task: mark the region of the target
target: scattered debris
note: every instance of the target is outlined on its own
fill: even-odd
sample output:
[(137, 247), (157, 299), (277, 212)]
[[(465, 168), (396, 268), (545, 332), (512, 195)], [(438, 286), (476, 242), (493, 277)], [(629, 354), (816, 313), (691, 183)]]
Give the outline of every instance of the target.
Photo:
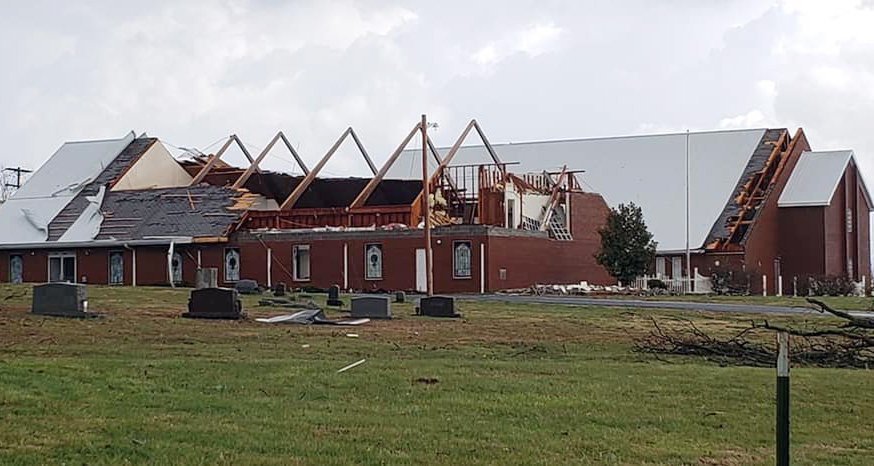
[(352, 338), (358, 338), (359, 336), (358, 334), (354, 333), (347, 333), (346, 336)]
[(757, 334), (762, 331), (775, 332), (786, 332), (793, 336), (790, 352), (794, 363), (819, 367), (854, 368), (869, 368), (874, 361), (874, 336), (871, 332), (874, 327), (874, 318), (857, 316), (835, 309), (820, 301), (808, 299), (810, 303), (817, 305), (821, 310), (846, 320), (844, 325), (809, 329), (789, 328), (771, 324), (767, 321), (759, 323), (752, 320), (749, 326), (726, 338), (714, 336), (698, 328), (692, 321), (683, 319), (679, 327), (666, 328), (652, 318), (653, 329), (648, 335), (635, 339), (634, 350), (641, 353), (698, 356), (702, 356), (720, 363), (764, 367), (773, 367), (777, 354), (777, 347)]
[(439, 379), (435, 378), (431, 378), (422, 377), (415, 379), (415, 381), (414, 382), (427, 385), (433, 385), (439, 383)]
[(362, 359), (358, 361), (348, 365), (338, 370), (337, 373), (341, 373), (353, 368), (354, 368), (366, 362), (366, 359)]
[(301, 348), (307, 349), (305, 348), (310, 348), (311, 345), (309, 344), (303, 344), (302, 343)]
[(296, 313), (276, 316), (268, 318), (260, 318), (254, 319), (258, 322), (276, 324), (280, 323), (310, 325), (312, 324), (325, 325), (355, 326), (364, 324), (370, 321), (370, 319), (342, 319), (334, 320), (328, 319), (323, 310), (319, 309), (307, 309)]
[(318, 305), (311, 301), (300, 302), (295, 300), (293, 296), (290, 296), (282, 298), (274, 298), (266, 297), (259, 300), (258, 304), (259, 306), (288, 308), (295, 309), (320, 309)]

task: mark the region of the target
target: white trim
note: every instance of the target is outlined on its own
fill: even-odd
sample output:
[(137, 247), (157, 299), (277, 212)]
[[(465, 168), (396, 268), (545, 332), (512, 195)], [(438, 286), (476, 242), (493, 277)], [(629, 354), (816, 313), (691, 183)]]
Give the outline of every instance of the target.
[(349, 289), (348, 264), (348, 243), (343, 243), (343, 273), (344, 289), (347, 290)]
[(73, 274), (72, 281), (64, 280), (59, 280), (63, 282), (78, 283), (78, 263), (76, 251), (57, 251), (47, 254), (47, 282), (52, 282), (51, 277), (51, 259), (56, 258), (60, 259), (60, 268), (59, 272), (62, 277), (63, 275), (64, 258), (72, 257), (73, 261)]
[[(296, 244), (292, 246), (292, 279), (296, 282), (307, 282), (311, 281), (311, 276), (312, 258), (311, 253), (312, 249), (310, 244)], [(307, 270), (307, 277), (298, 277), (298, 263), (297, 252), (302, 250), (306, 250), (308, 255)]]
[(480, 271), (480, 293), (483, 294), (485, 293), (485, 273), (486, 269), (485, 264), (485, 243), (480, 243), (480, 265), (479, 263)]

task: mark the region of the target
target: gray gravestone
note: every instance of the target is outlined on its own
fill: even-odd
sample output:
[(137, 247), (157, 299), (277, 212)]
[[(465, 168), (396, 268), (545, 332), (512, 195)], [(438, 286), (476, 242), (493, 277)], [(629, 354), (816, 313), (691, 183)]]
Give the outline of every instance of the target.
[(240, 319), (245, 317), (242, 307), (238, 292), (234, 289), (224, 288), (206, 288), (193, 290), (190, 295), (188, 306), (188, 311), (182, 315), (183, 317), (196, 318), (219, 319)]
[(351, 303), (351, 317), (356, 318), (392, 319), (390, 297), (367, 296), (368, 297), (360, 297), (352, 298)]
[(343, 306), (343, 302), (339, 299), (340, 291), (340, 287), (337, 285), (332, 285), (328, 290), (328, 294), (327, 305), (332, 306), (339, 306), (337, 307)]
[(404, 291), (397, 291), (395, 294), (395, 302), (398, 303), (403, 303), (405, 302), (405, 298), (406, 296)]
[(287, 290), (287, 286), (284, 282), (280, 282), (275, 285), (274, 290), (274, 296), (277, 297), (282, 297), (286, 296)]
[(218, 288), (218, 268), (198, 268), (196, 274), (196, 289), (211, 288)]
[(70, 283), (47, 283), (47, 284), (33, 286), (32, 313), (41, 315), (71, 317), (86, 317), (95, 315), (87, 312), (87, 290), (85, 285)]
[(455, 303), (454, 298), (442, 296), (433, 296), (431, 297), (424, 297), (420, 299), (419, 307), (421, 315), (435, 317), (450, 317), (454, 318), (462, 316), (455, 311)]
[(242, 279), (235, 283), (235, 289), (241, 294), (261, 294), (261, 289), (257, 282), (257, 281), (249, 279)]

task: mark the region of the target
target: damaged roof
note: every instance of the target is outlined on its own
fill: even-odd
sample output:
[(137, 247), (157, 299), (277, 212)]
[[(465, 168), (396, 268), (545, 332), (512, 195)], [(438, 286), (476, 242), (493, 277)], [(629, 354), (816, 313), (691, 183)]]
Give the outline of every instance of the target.
[(102, 173), (105, 169), (135, 138), (132, 132), (121, 138), (91, 141), (69, 142), (62, 145), (46, 163), (42, 165), (14, 195), (0, 206), (0, 243), (13, 244), (36, 243), (46, 241), (50, 232), (50, 224), (60, 212)]
[[(642, 208), (646, 223), (661, 251), (685, 249), (686, 240), (686, 149), (687, 133), (527, 142), (491, 145), (503, 161), (520, 163), (520, 172), (560, 171), (565, 164), (571, 169), (584, 169), (585, 173), (577, 176), (584, 188), (601, 194), (610, 206), (633, 202)], [(734, 189), (750, 158), (766, 134), (764, 129), (688, 132), (690, 166), (689, 183), (689, 241), (692, 248), (701, 247), (725, 205), (727, 196)], [(463, 146), (452, 161), (458, 165), (482, 163), (492, 161), (484, 145)], [(389, 174), (397, 177), (405, 177), (404, 167)], [(449, 148), (443, 148), (438, 150), (444, 157)], [(406, 156), (415, 155), (416, 150), (407, 150)]]
[(173, 236), (196, 237), (220, 237), (226, 235), (231, 227), (239, 220), (245, 211), (248, 193), (221, 186), (200, 185), (191, 187), (106, 192), (101, 209), (104, 217), (96, 240), (134, 240)]

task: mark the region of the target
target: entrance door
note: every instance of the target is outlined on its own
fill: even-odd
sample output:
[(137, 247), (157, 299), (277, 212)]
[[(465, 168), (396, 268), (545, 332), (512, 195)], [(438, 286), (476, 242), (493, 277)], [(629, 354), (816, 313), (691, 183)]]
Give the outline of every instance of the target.
[(426, 259), (425, 249), (416, 249), (416, 291), (421, 292), (427, 292), (427, 282)]

